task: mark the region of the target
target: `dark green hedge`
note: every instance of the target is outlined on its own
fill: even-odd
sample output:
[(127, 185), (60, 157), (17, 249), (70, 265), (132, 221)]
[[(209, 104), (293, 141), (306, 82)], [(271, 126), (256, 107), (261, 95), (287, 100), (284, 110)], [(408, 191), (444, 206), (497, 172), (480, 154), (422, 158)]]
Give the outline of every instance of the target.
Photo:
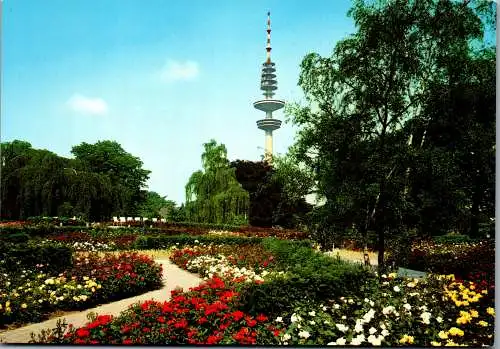
[(0, 237), (2, 234), (6, 234), (23, 233), (35, 237), (35, 236), (40, 237), (46, 236), (52, 234), (67, 232), (80, 231), (85, 231), (91, 229), (84, 226), (63, 226), (61, 227), (49, 224), (43, 224), (34, 226), (14, 227), (4, 227), (0, 228)]
[(451, 244), (460, 243), (472, 242), (476, 241), (472, 239), (467, 235), (442, 235), (440, 236), (434, 236), (433, 238), (434, 242), (444, 244)]
[(50, 224), (59, 225), (61, 222), (63, 225), (67, 225), (76, 226), (85, 224), (85, 221), (80, 219), (75, 219), (68, 217), (42, 217), (36, 216), (38, 217), (28, 217), (26, 221), (31, 224), (39, 224), (41, 223), (46, 224)]
[(65, 270), (68, 266), (72, 265), (72, 248), (61, 246), (57, 244), (38, 245), (25, 243), (16, 243), (0, 241), (0, 269), (10, 273), (18, 273), (23, 269), (35, 267), (38, 264), (43, 264), (45, 271), (50, 272), (59, 273)]
[(221, 244), (257, 244), (261, 242), (262, 238), (253, 238), (230, 236), (216, 236), (202, 235), (198, 236), (184, 235), (177, 235), (169, 236), (160, 235), (156, 236), (139, 236), (134, 243), (134, 248), (141, 249), (161, 249), (170, 247), (179, 244), (179, 246), (201, 244), (208, 244), (212, 243)]
[(235, 226), (197, 223), (173, 223), (161, 225), (142, 225), (128, 227), (124, 226), (113, 228), (107, 225), (103, 225), (95, 227), (77, 226), (58, 226), (51, 224), (42, 223), (42, 224), (30, 226), (16, 226), (0, 228), (0, 235), (5, 234), (24, 233), (32, 237), (42, 237), (78, 231), (81, 232), (88, 232), (94, 237), (113, 237), (132, 234), (143, 235), (147, 234), (164, 235), (187, 235), (198, 236), (203, 235), (214, 229), (221, 229), (233, 231), (249, 237), (266, 237), (273, 236), (286, 239), (304, 239), (308, 237), (305, 233), (296, 231), (242, 226)]
[(23, 232), (11, 232), (13, 233), (8, 233), (0, 234), (0, 241), (16, 243), (23, 243), (27, 242), (30, 238), (31, 237), (27, 234)]
[(414, 251), (409, 258), (406, 267), (417, 270), (441, 274), (454, 274), (459, 277), (469, 279), (469, 275), (477, 273), (484, 273), (494, 277), (495, 267), (495, 245), (494, 241), (482, 241), (484, 242), (467, 245), (467, 248), (463, 248), (458, 251), (442, 251), (439, 253), (427, 253), (424, 249)]
[(330, 299), (341, 296), (364, 296), (370, 293), (375, 281), (375, 276), (372, 271), (360, 265), (345, 262), (317, 253), (303, 242), (300, 243), (275, 239), (264, 239), (263, 246), (274, 255), (279, 265), (288, 267), (288, 271), (293, 275), (289, 279), (275, 279), (259, 285), (255, 284), (245, 285), (241, 291), (241, 306), (247, 311), (254, 313), (264, 312), (274, 315), (290, 310), (296, 302), (302, 302), (305, 298), (311, 300), (319, 300)]

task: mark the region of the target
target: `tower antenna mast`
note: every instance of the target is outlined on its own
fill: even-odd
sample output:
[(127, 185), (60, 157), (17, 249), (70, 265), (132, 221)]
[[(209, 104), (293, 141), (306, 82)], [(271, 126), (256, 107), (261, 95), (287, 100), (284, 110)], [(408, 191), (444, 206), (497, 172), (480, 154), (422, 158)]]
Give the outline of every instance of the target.
[(276, 70), (275, 63), (271, 61), (271, 26), (270, 13), (268, 11), (267, 26), (266, 62), (262, 64), (261, 85), (260, 89), (263, 91), (264, 99), (253, 103), (254, 107), (259, 110), (264, 111), (266, 114), (265, 118), (257, 121), (257, 127), (265, 132), (265, 152), (264, 159), (269, 162), (272, 162), (273, 148), (273, 131), (279, 129), (281, 126), (281, 121), (272, 117), (272, 112), (280, 109), (284, 107), (285, 103), (283, 100), (273, 99), (274, 93), (277, 89)]

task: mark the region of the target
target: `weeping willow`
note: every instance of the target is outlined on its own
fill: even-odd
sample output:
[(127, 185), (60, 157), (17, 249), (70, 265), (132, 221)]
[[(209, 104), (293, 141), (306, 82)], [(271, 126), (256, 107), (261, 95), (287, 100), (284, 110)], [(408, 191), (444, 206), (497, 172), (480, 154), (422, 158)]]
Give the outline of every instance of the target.
[(236, 179), (235, 173), (235, 169), (230, 167), (227, 158), (227, 150), (223, 144), (218, 145), (213, 139), (208, 143), (204, 144), (205, 151), (202, 155), (203, 170), (199, 170), (193, 173), (185, 187), (186, 193), (186, 207), (187, 217), (190, 221), (211, 223), (228, 224), (232, 224), (246, 222), (249, 202), (249, 196), (248, 192), (244, 190)]

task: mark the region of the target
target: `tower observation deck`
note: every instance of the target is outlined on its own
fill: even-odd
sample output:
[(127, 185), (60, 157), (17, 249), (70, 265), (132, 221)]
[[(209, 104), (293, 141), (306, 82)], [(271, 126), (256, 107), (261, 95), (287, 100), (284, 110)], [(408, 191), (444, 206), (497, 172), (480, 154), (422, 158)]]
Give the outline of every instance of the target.
[(257, 127), (260, 129), (265, 131), (265, 152), (264, 159), (269, 162), (272, 160), (273, 148), (273, 131), (279, 129), (281, 126), (281, 121), (272, 117), (271, 113), (284, 107), (285, 103), (283, 100), (273, 99), (277, 86), (275, 63), (271, 61), (271, 31), (270, 12), (268, 12), (267, 27), (266, 61), (262, 65), (261, 85), (260, 89), (263, 91), (264, 99), (256, 101), (253, 104), (255, 108), (266, 113), (265, 118), (257, 121)]

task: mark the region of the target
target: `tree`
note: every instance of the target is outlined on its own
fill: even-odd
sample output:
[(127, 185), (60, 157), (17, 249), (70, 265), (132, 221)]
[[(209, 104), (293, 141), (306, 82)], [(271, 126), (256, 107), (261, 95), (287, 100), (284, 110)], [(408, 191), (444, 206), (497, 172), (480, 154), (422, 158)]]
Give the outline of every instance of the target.
[(146, 200), (146, 193), (143, 189), (151, 172), (142, 168), (143, 163), (139, 158), (127, 153), (116, 141), (100, 141), (94, 144), (83, 143), (72, 148), (72, 154), (74, 154), (80, 170), (101, 174), (107, 176), (113, 184), (114, 189), (113, 193), (115, 206), (113, 210), (114, 214), (119, 215), (134, 215), (138, 213), (138, 205)]
[(280, 199), (281, 193), (280, 189), (276, 183), (271, 182), (272, 172), (272, 167), (266, 161), (255, 162), (238, 160), (231, 163), (231, 167), (235, 169), (235, 175), (237, 180), (241, 185), (249, 194), (248, 217), (249, 224), (253, 226), (266, 227), (270, 227), (274, 225), (273, 216), (274, 211)]
[(155, 217), (164, 216), (161, 214), (161, 210), (169, 205), (169, 203), (166, 199), (166, 197), (163, 197), (159, 194), (153, 191), (148, 191), (146, 195), (146, 201), (140, 205), (138, 211), (140, 216), (145, 217), (151, 218)]
[[(294, 123), (302, 127), (293, 155), (314, 171), (319, 187), (333, 213), (340, 213), (343, 225), (355, 224), (365, 235), (371, 228), (377, 232), (379, 267), (384, 268), (385, 237), (401, 230), (413, 204), (406, 195), (415, 137), (410, 129), (404, 127), (415, 117), (428, 121), (428, 117), (421, 114), (429, 102), (429, 88), (452, 74), (451, 66), (457, 68), (464, 62), (471, 48), (471, 41), (481, 39), (483, 34), (478, 2), (468, 1), (463, 2), (424, 0), (356, 1), (349, 13), (357, 27), (356, 33), (337, 43), (333, 55), (325, 58), (315, 54), (308, 54), (302, 62), (299, 82), (309, 104), (305, 106), (295, 105), (288, 109)], [(325, 223), (335, 225), (336, 217), (332, 215)]]
[(226, 147), (212, 139), (210, 142), (204, 144), (204, 153), (201, 155), (203, 170), (195, 171), (191, 176), (186, 186), (186, 211), (188, 219), (199, 222), (220, 223), (230, 223), (241, 222), (246, 213), (248, 205), (248, 194), (241, 186), (236, 179), (234, 169), (229, 166)]
[[(490, 49), (486, 49), (464, 58), (463, 65), (454, 69), (453, 63), (448, 69), (451, 73), (447, 81), (438, 82), (429, 89), (428, 103), (425, 108), (426, 122), (427, 126), (424, 131), (420, 117), (412, 126), (418, 139), (422, 139), (425, 131), (425, 146), (421, 147), (417, 157), (418, 165), (413, 170), (415, 174), (412, 178), (413, 200), (422, 200), (421, 221), (424, 225), (424, 229), (432, 225), (428, 222), (429, 217), (441, 217), (449, 224), (453, 224), (456, 230), (474, 237), (491, 233), (492, 224), (489, 218), (494, 217), (495, 167), (495, 104), (496, 92), (495, 73), (496, 67), (495, 52)], [(436, 183), (437, 176), (432, 176), (432, 171), (447, 171), (446, 176), (440, 176), (446, 180)], [(480, 225), (490, 226), (483, 234), (479, 232)], [(424, 183), (422, 178), (434, 178), (432, 183)], [(428, 214), (440, 210), (440, 216)], [(436, 161), (428, 162), (439, 157), (446, 161)]]
[(307, 171), (295, 165), (286, 157), (274, 157), (272, 166), (267, 162), (263, 161), (259, 162), (244, 161), (238, 160), (231, 163), (231, 167), (235, 167), (237, 180), (249, 194), (249, 206), (248, 217), (250, 225), (264, 227), (279, 226), (287, 228), (295, 228), (303, 221), (311, 206), (305, 202), (304, 196), (310, 191), (312, 181)]
[(305, 197), (313, 191), (314, 183), (313, 173), (306, 167), (299, 164), (289, 155), (284, 156), (274, 156), (272, 165), (273, 169), (271, 177), (271, 182), (275, 183), (280, 189), (281, 194), (278, 204), (273, 213), (273, 221), (278, 225), (290, 228), (294, 228), (301, 224), (303, 224), (307, 213), (311, 210), (311, 205), (306, 202)]
[(113, 215), (119, 215), (127, 207), (135, 207), (144, 201), (142, 187), (149, 172), (141, 168), (142, 162), (124, 151), (116, 142), (104, 141), (93, 145), (83, 144), (74, 148), (77, 159), (65, 158), (46, 150), (33, 149), (29, 143), (16, 140), (1, 144), (1, 214), (3, 219), (25, 219), (31, 216), (54, 216), (59, 215), (70, 216), (77, 215), (94, 221), (107, 220)]

